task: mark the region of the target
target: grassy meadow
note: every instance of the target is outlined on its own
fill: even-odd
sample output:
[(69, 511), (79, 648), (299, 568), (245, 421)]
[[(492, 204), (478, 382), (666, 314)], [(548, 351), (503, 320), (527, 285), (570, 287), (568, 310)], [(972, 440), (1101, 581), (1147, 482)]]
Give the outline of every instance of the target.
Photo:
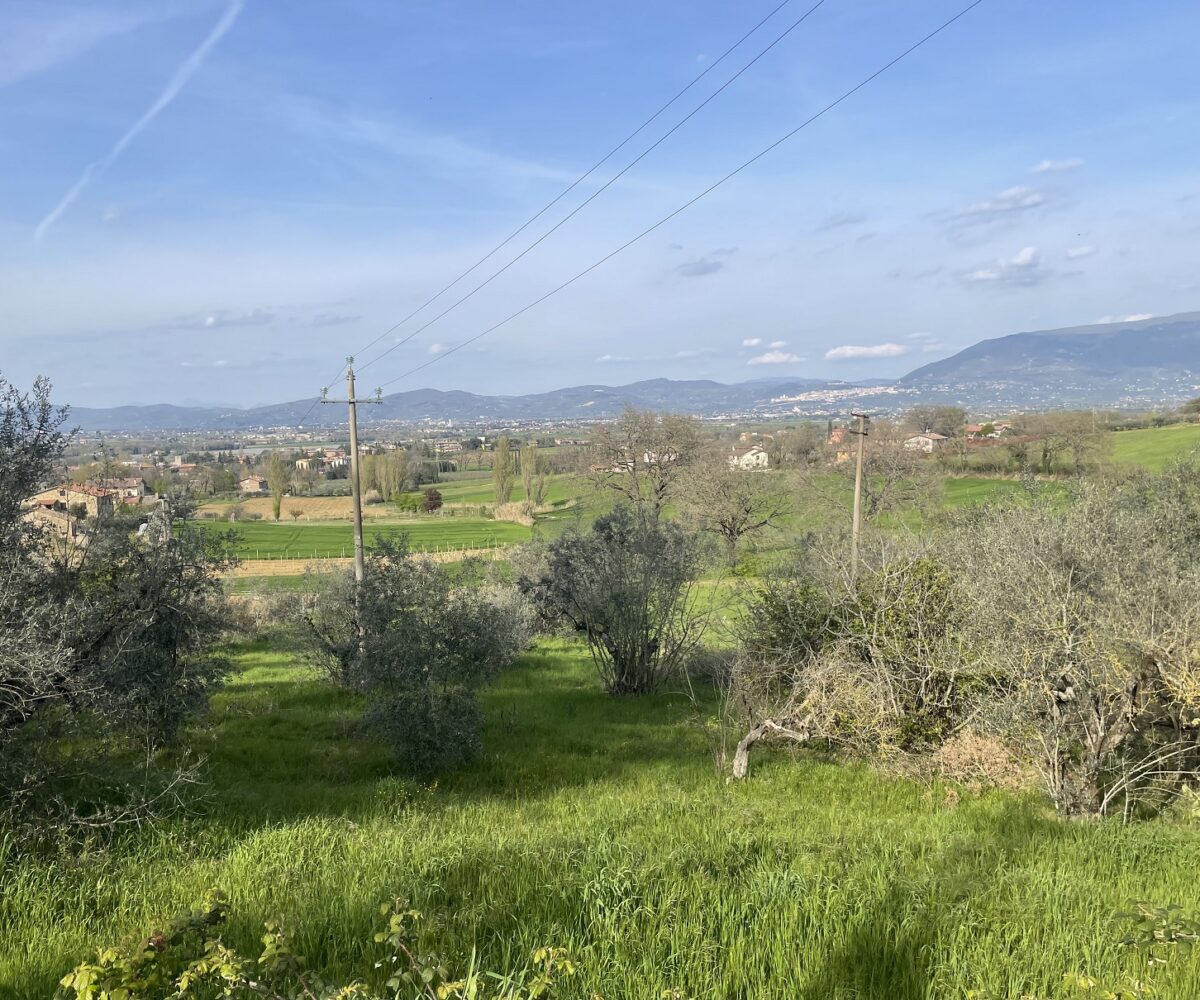
[(1186, 458), (1200, 448), (1200, 424), (1188, 423), (1155, 428), (1131, 430), (1112, 433), (1112, 458), (1116, 463), (1141, 466), (1151, 471), (1160, 471), (1171, 462)]
[(370, 936), (378, 904), (402, 895), (429, 915), (427, 942), (460, 968), (474, 947), (492, 969), (519, 964), (540, 943), (567, 946), (581, 967), (562, 997), (649, 1000), (668, 995), (708, 1000), (809, 998), (813, 1000), (1060, 997), (1066, 973), (1153, 980), (1161, 999), (1200, 996), (1200, 961), (1186, 958), (1148, 972), (1116, 947), (1124, 927), (1112, 917), (1131, 898), (1195, 905), (1200, 832), (1166, 824), (1070, 823), (1056, 820), (1039, 800), (917, 784), (852, 766), (776, 754), (757, 757), (749, 782), (729, 786), (717, 772), (702, 721), (714, 706), (675, 694), (619, 701), (602, 694), (584, 650), (561, 642), (544, 644), (498, 680), (486, 695), (485, 756), (466, 770), (422, 788), (392, 773), (385, 751), (356, 735), (357, 702), (296, 662), (284, 641), (235, 647), (237, 674), (189, 739), (208, 756), (208, 787), (191, 812), (69, 859), (22, 856), (1, 838), (0, 997), (46, 998), (60, 975), (97, 946), (142, 933), (219, 885), (236, 907), (228, 942), (253, 953), (262, 921), (283, 914), (310, 966), (342, 977), (373, 975)]
[[(248, 560), (279, 558), (337, 558), (353, 555), (353, 528), (351, 522), (294, 522), (285, 519), (277, 523), (272, 521), (247, 521), (234, 524), (199, 520), (195, 523), (205, 530), (225, 532), (233, 528), (237, 534), (236, 553), (240, 558)], [(407, 535), (411, 549), (420, 552), (462, 548), (489, 548), (528, 540), (531, 536), (530, 528), (515, 523), (468, 517), (431, 517), (410, 519), (382, 524), (367, 522), (364, 527), (364, 542), (369, 549), (379, 537), (403, 533)]]

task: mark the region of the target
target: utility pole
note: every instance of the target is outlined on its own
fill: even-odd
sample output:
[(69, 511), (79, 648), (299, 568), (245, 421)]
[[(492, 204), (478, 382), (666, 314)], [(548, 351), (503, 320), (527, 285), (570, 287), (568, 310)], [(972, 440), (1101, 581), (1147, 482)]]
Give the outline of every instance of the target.
[(354, 520), (354, 547), (355, 577), (357, 584), (361, 585), (365, 577), (365, 566), (362, 519), (362, 509), (356, 408), (358, 403), (381, 403), (381, 389), (376, 389), (375, 399), (356, 400), (355, 392), (354, 357), (350, 355), (347, 359), (347, 400), (332, 400), (328, 398), (328, 387), (321, 390), (321, 402), (326, 403), (347, 402), (349, 424), (352, 501)]
[(858, 428), (850, 432), (858, 436), (853, 507), (851, 547), (851, 580), (856, 582), (859, 558), (859, 541), (861, 517), (861, 503), (864, 451), (865, 441), (868, 434), (867, 425), (868, 415), (864, 413), (851, 413), (858, 421)]

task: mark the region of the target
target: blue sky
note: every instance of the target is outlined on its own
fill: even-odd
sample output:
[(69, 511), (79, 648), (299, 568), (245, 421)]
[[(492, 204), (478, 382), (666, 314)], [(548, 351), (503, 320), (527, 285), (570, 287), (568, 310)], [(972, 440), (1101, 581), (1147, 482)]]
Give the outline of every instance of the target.
[[(779, 2), (609, 0), (606, 4), (465, 0), (82, 2), (8, 0), (0, 6), (0, 371), (18, 383), (48, 373), (62, 398), (80, 405), (198, 401), (248, 405), (313, 395), (343, 361), (412, 310), (539, 209)], [(735, 381), (775, 375), (852, 378), (896, 375), (988, 336), (1200, 308), (1200, 99), (1194, 61), (1200, 6), (1180, 0), (1138, 4), (987, 0), (959, 23), (725, 186), (558, 296), (388, 391), (430, 386), (503, 394), (661, 376)], [(588, 207), (476, 296), (363, 372), (367, 387), (394, 379), (498, 321), (612, 250), (858, 82), (959, 9), (966, 0), (827, 0), (805, 23)], [(588, 195), (711, 92), (810, 5), (793, 0), (652, 127), (477, 273), (359, 359), (361, 364), (457, 299)]]

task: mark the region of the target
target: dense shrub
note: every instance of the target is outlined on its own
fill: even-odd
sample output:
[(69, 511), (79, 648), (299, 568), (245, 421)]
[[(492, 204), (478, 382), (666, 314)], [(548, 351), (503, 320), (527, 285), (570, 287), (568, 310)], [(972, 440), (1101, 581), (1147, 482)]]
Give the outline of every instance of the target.
[(520, 586), (536, 600), (546, 616), (564, 619), (585, 635), (606, 690), (614, 694), (643, 694), (657, 689), (700, 643), (706, 622), (692, 597), (692, 584), (700, 568), (701, 552), (695, 539), (676, 524), (661, 521), (623, 505), (595, 521), (588, 534), (573, 529), (548, 544), (545, 568), (540, 578), (523, 577)]
[(767, 585), (753, 598), (726, 702), (745, 735), (736, 762), (743, 774), (750, 745), (777, 737), (816, 742), (884, 759), (899, 753), (934, 753), (951, 772), (957, 766), (995, 772), (1005, 784), (1033, 769), (1063, 813), (1134, 813), (1162, 805), (1200, 775), (1200, 510), (1200, 469), (1189, 463), (1155, 476), (1080, 484), (1068, 499), (1039, 497), (1037, 491), (954, 517), (919, 549), (903, 544), (884, 545), (854, 584), (810, 570)]
[[(180, 497), (140, 526), (137, 517), (119, 514), (93, 522), (87, 533), (70, 543), (19, 518), (19, 500), (48, 478), (66, 440), (58, 431), (64, 414), (49, 407), (47, 384), (39, 383), (32, 399), (0, 390), (0, 501), (0, 579), (0, 782), (6, 811), (24, 820), (49, 819), (98, 826), (144, 818), (143, 807), (166, 799), (183, 775), (156, 769), (158, 752), (177, 736), (185, 720), (203, 707), (226, 667), (213, 648), (229, 619), (217, 573), (231, 561), (226, 540), (190, 524), (191, 506)], [(136, 763), (141, 774), (134, 783), (125, 779)]]
[(332, 576), (313, 594), (302, 599), (301, 617), (312, 651), (337, 683), (367, 695), (366, 724), (389, 742), (399, 763), (411, 773), (422, 775), (463, 763), (478, 752), (481, 720), (476, 691), (523, 650), (532, 638), (525, 620), (487, 588), (480, 587), (475, 567), (469, 563), (456, 581), (440, 564), (410, 556), (405, 542), (381, 539), (369, 558), (365, 582), (360, 587), (348, 576)]

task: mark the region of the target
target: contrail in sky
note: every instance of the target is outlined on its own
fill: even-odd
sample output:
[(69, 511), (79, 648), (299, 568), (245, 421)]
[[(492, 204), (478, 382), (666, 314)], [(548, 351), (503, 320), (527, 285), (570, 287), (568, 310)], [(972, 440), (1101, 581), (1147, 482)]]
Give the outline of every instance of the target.
[(39, 223), (34, 234), (35, 241), (39, 241), (92, 181), (97, 176), (113, 164), (128, 146), (175, 98), (203, 63), (210, 51), (232, 26), (243, 9), (245, 0), (232, 0), (218, 22), (207, 36), (179, 67), (156, 100), (118, 140), (106, 156), (88, 165), (79, 178), (58, 203)]

